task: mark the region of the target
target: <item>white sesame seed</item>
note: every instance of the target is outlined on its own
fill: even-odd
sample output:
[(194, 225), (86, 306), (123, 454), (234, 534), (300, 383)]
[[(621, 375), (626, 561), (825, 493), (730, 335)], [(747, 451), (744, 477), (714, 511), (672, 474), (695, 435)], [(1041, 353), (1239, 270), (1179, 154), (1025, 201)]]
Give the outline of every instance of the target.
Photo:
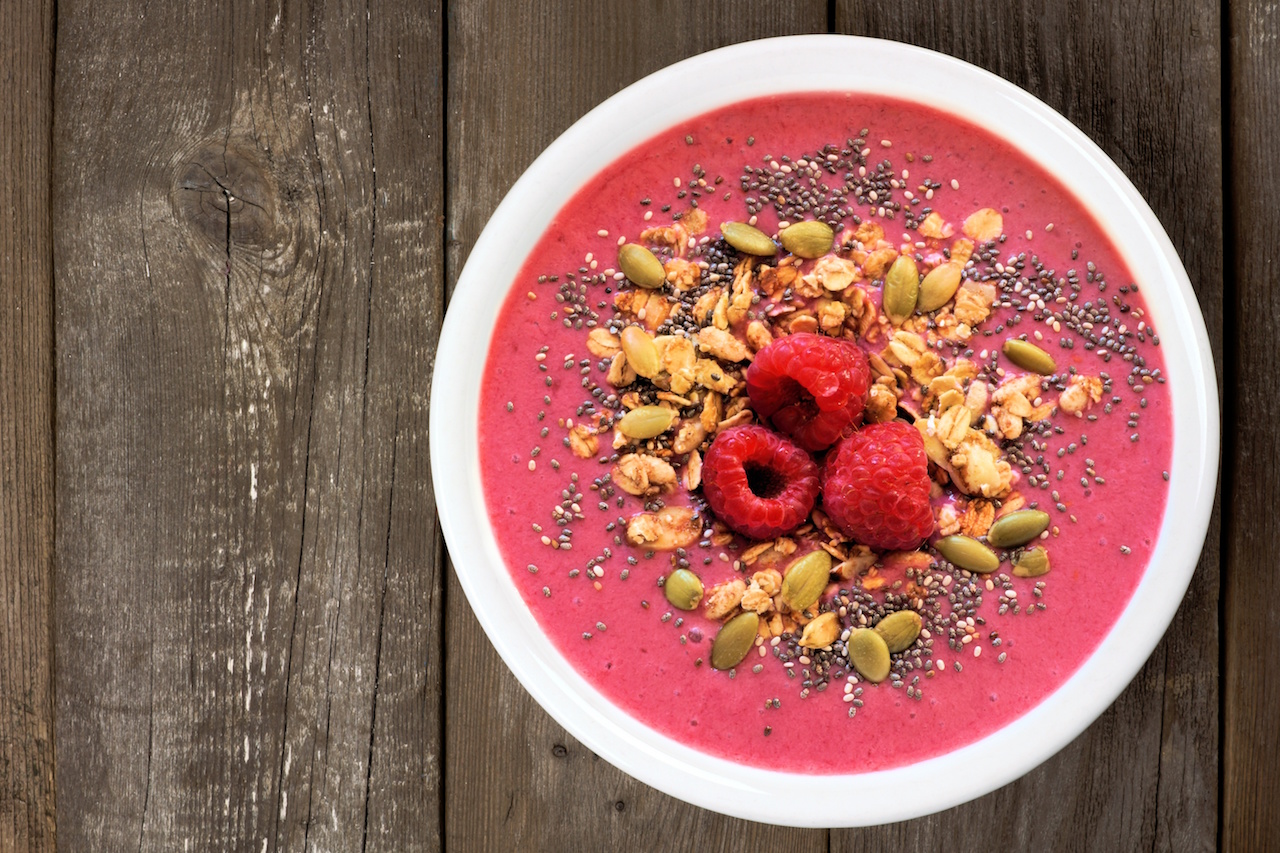
[(649, 210), (644, 213), (643, 217), (644, 221), (648, 221), (652, 219), (653, 215), (653, 210)]
[(959, 190), (960, 186), (957, 179), (952, 179), (950, 183), (952, 190)]
[(606, 238), (610, 235), (607, 229), (600, 229), (597, 233), (599, 237)]
[(892, 148), (892, 142), (887, 139), (882, 139), (880, 142), (881, 146), (885, 148)]
[(681, 178), (677, 177), (673, 179), (673, 184), (676, 188), (680, 188), (682, 185)]
[(530, 459), (528, 465), (528, 470), (532, 472), (536, 469), (536, 460)]

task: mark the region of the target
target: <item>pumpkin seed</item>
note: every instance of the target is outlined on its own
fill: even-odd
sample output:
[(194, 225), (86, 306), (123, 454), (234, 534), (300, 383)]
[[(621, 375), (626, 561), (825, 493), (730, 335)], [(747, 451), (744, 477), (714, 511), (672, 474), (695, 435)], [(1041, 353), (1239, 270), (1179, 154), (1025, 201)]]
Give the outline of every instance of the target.
[(841, 629), (838, 614), (832, 611), (823, 613), (805, 625), (799, 644), (803, 647), (813, 649), (820, 649), (831, 645), (839, 636)]
[(785, 249), (793, 255), (808, 259), (816, 259), (830, 252), (834, 244), (834, 231), (826, 223), (818, 221), (806, 221), (793, 224), (780, 232), (779, 239)]
[(1003, 345), (1003, 352), (1015, 365), (1029, 371), (1042, 375), (1050, 375), (1055, 373), (1057, 369), (1055, 360), (1049, 353), (1032, 343), (1016, 338), (1009, 338)]
[(811, 552), (790, 564), (783, 579), (781, 590), (782, 600), (794, 611), (803, 611), (817, 602), (828, 582), (832, 564), (831, 554), (820, 549)]
[(770, 257), (776, 254), (778, 248), (771, 238), (762, 231), (748, 224), (740, 222), (726, 222), (721, 224), (721, 232), (724, 238), (732, 247), (745, 254), (763, 257)]
[(912, 610), (900, 610), (886, 616), (875, 625), (873, 630), (882, 637), (891, 653), (899, 653), (910, 647), (915, 641), (919, 635), (922, 627), (922, 619), (918, 613)]
[(666, 273), (661, 261), (646, 247), (631, 242), (620, 247), (618, 254), (619, 267), (626, 277), (638, 286), (649, 289), (659, 288), (665, 283)]
[(862, 628), (851, 633), (847, 646), (848, 654), (851, 664), (866, 680), (876, 683), (882, 682), (889, 674), (891, 662), (889, 649), (885, 641), (875, 630)]
[(632, 325), (624, 328), (620, 335), (621, 348), (628, 362), (637, 375), (651, 379), (660, 372), (660, 358), (654, 339), (641, 327)]
[(939, 309), (953, 298), (960, 285), (962, 272), (958, 264), (947, 262), (936, 267), (925, 276), (919, 287), (919, 296), (916, 309), (921, 312), (929, 312)]
[(754, 611), (747, 611), (727, 621), (721, 628), (713, 641), (710, 655), (712, 668), (719, 670), (728, 670), (740, 664), (751, 649), (759, 629), (759, 617)]
[(1037, 546), (1023, 552), (1015, 561), (1012, 572), (1016, 577), (1029, 578), (1038, 577), (1049, 572), (1050, 568), (1049, 556), (1045, 548)]
[(935, 549), (947, 560), (960, 568), (977, 573), (989, 573), (998, 568), (1000, 560), (992, 550), (971, 537), (960, 535), (952, 535), (939, 540), (935, 545)]
[(678, 569), (666, 578), (663, 587), (664, 594), (670, 604), (679, 610), (690, 611), (696, 609), (703, 596), (704, 588), (702, 583), (698, 576), (688, 569)]
[(987, 534), (987, 540), (990, 545), (1001, 548), (1011, 548), (1023, 545), (1033, 540), (1047, 528), (1050, 522), (1050, 516), (1044, 511), (1028, 509), (1016, 511), (1002, 517), (993, 523)]
[(895, 323), (899, 323), (913, 313), (916, 307), (919, 288), (919, 279), (918, 268), (914, 259), (906, 255), (899, 255), (886, 274), (882, 297), (883, 312)]
[(630, 411), (618, 421), (618, 429), (629, 438), (638, 439), (649, 439), (665, 433), (672, 425), (676, 418), (676, 410), (663, 406), (652, 405), (638, 407)]

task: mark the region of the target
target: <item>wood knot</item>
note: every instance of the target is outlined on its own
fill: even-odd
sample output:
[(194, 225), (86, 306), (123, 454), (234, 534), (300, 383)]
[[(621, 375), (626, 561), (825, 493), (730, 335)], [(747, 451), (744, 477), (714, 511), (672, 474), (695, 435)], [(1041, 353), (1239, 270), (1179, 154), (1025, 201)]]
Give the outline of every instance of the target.
[(178, 166), (172, 197), (176, 212), (215, 249), (230, 256), (243, 250), (253, 255), (275, 254), (288, 242), (288, 228), (279, 219), (279, 189), (265, 154), (250, 138), (233, 136), (204, 143)]

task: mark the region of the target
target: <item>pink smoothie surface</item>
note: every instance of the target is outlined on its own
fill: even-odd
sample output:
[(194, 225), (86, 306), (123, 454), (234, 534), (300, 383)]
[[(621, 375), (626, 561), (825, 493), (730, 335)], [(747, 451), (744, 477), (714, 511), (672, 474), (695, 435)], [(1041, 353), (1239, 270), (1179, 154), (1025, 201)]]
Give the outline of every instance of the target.
[[(1172, 437), (1168, 391), (1159, 374), (1164, 362), (1148, 327), (1141, 343), (1134, 338), (1144, 304), (1117, 249), (1068, 188), (1011, 146), (962, 119), (919, 105), (864, 95), (818, 93), (746, 101), (681, 124), (634, 148), (589, 181), (554, 218), (509, 290), (488, 350), (479, 416), (483, 484), (493, 529), (515, 585), (542, 628), (577, 671), (624, 713), (694, 748), (737, 762), (784, 771), (852, 773), (902, 766), (971, 744), (1035, 707), (1079, 668), (1114, 624), (1146, 570), (1164, 512)], [(989, 206), (1003, 213), (1006, 241), (997, 247), (1001, 260), (1035, 255), (1060, 281), (1073, 269), (1080, 289), (1069, 306), (1048, 304), (1049, 313), (1103, 299), (1126, 307), (1128, 330), (1148, 374), (1129, 381), (1134, 365), (1117, 356), (1106, 362), (1073, 332), (1026, 320), (1007, 331), (969, 341), (976, 354), (997, 349), (1007, 335), (1040, 331), (1060, 370), (1112, 377), (1110, 393), (1087, 411), (1094, 419), (1055, 414), (1056, 432), (1024, 450), (1048, 463), (1047, 486), (1018, 482), (1017, 489), (1052, 516), (1051, 572), (1037, 579), (1009, 578), (1019, 607), (998, 613), (1000, 585), (983, 593), (976, 641), (953, 650), (940, 635), (906, 683), (920, 690), (919, 699), (900, 686), (859, 682), (858, 702), (847, 701), (844, 677), (802, 698), (802, 678), (755, 649), (730, 675), (706, 665), (717, 626), (702, 613), (673, 611), (656, 583), (673, 569), (676, 554), (630, 547), (622, 537), (626, 519), (643, 509), (640, 499), (619, 492), (604, 499), (593, 486), (610, 472), (608, 432), (594, 458), (580, 460), (566, 445), (568, 429), (590, 413), (584, 379), (605, 386), (598, 359), (588, 354), (581, 310), (566, 315), (566, 285), (604, 322), (611, 316), (619, 237), (634, 241), (645, 227), (668, 224), (696, 198), (714, 240), (720, 221), (748, 219), (747, 198), (760, 195), (740, 185), (744, 164), (774, 170), (832, 144), (844, 151), (865, 129), (866, 162), (892, 161), (895, 173), (909, 172), (895, 198), (927, 181), (936, 188), (926, 204), (958, 227), (972, 211)], [(693, 545), (685, 557), (707, 587), (736, 576), (732, 548)], [(901, 240), (902, 220), (881, 219), (865, 204), (855, 211), (882, 224), (889, 240)], [(570, 549), (545, 544), (562, 537), (556, 507), (572, 512)], [(766, 205), (757, 224), (768, 233), (776, 231), (777, 215)], [(981, 326), (993, 330), (1000, 314)]]

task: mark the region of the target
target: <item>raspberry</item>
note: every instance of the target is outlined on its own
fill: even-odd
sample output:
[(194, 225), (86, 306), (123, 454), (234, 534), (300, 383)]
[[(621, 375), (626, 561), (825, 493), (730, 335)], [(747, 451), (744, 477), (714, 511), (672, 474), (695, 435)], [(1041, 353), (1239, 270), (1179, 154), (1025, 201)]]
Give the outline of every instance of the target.
[(823, 477), (823, 506), (830, 518), (846, 533), (858, 542), (876, 550), (909, 550), (918, 547), (935, 527), (929, 499), (930, 487), (927, 458), (922, 438), (916, 428), (900, 421), (868, 425), (838, 443), (827, 455)]
[(749, 425), (729, 428), (718, 433), (705, 454), (702, 470), (703, 491), (712, 510), (731, 529), (756, 539), (769, 539), (792, 531), (805, 521), (814, 506), (819, 489), (819, 472), (817, 466), (805, 451), (764, 427)]
[(825, 450), (847, 432), (861, 424), (870, 380), (870, 371), (865, 354), (855, 344), (808, 333), (797, 333), (777, 340), (761, 349), (746, 372), (747, 390), (755, 411), (807, 451)]

